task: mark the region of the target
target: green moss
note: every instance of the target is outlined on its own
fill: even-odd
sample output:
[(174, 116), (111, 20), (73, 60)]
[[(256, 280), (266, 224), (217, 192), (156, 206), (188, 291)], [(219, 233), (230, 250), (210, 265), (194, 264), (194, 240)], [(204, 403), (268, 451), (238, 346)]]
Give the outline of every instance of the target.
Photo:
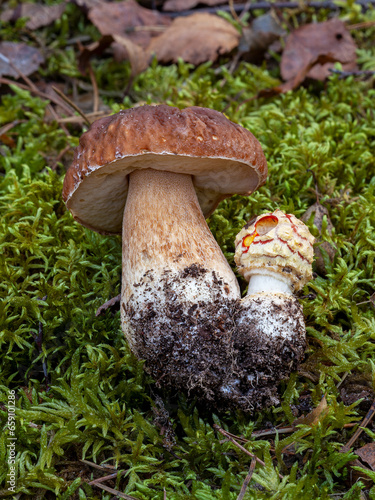
[[(268, 160), (270, 175), (266, 184), (250, 197), (235, 196), (221, 203), (208, 224), (233, 268), (234, 236), (253, 215), (278, 208), (301, 215), (316, 201), (316, 187), (322, 204), (328, 208), (334, 230), (331, 236), (323, 224), (322, 237), (338, 248), (333, 262), (326, 259), (327, 274), (306, 285), (302, 302), (307, 325), (308, 350), (301, 372), (280, 386), (281, 405), (250, 417), (241, 413), (216, 415), (188, 400), (187, 395), (164, 392), (145, 374), (141, 363), (130, 352), (120, 330), (119, 313), (95, 317), (96, 308), (120, 291), (121, 245), (119, 238), (97, 235), (74, 222), (61, 200), (62, 175), (47, 166), (68, 145), (76, 145), (80, 131), (72, 130), (69, 139), (55, 123), (44, 122), (45, 102), (14, 86), (10, 95), (3, 95), (0, 107), (0, 125), (18, 121), (10, 133), (16, 145), (1, 146), (0, 165), (0, 326), (0, 401), (6, 403), (9, 389), (16, 389), (17, 483), (21, 498), (33, 498), (45, 490), (45, 498), (98, 498), (98, 490), (87, 484), (94, 469), (82, 465), (81, 459), (116, 465), (126, 475), (117, 477), (113, 486), (138, 499), (163, 499), (165, 489), (168, 499), (237, 499), (252, 458), (215, 434), (213, 423), (249, 440), (244, 446), (266, 463), (256, 467), (245, 499), (341, 498), (360, 499), (363, 481), (348, 487), (348, 462), (354, 458), (353, 452), (339, 453), (353, 431), (343, 426), (363, 419), (364, 409), (356, 403), (345, 407), (337, 384), (345, 376), (360, 376), (375, 388), (375, 315), (369, 299), (374, 290), (375, 165), (374, 82), (333, 76), (325, 84), (313, 84), (270, 100), (253, 99), (259, 90), (278, 84), (278, 72), (242, 63), (232, 75), (224, 66), (202, 65), (198, 69), (183, 63), (163, 67), (154, 61), (148, 70), (137, 77), (128, 96), (120, 103), (112, 97), (104, 98), (114, 111), (138, 102), (165, 102), (177, 106), (200, 105), (223, 111), (231, 119), (250, 129), (260, 139)], [(73, 33), (71, 20), (77, 20), (80, 31), (95, 36), (76, 6), (70, 6), (57, 26), (39, 31), (53, 50), (43, 70), (44, 77), (53, 79), (58, 75), (78, 76), (73, 48), (65, 52), (64, 40)], [(300, 425), (290, 434), (261, 439), (251, 435), (254, 430), (291, 423), (302, 397), (308, 397), (316, 407), (326, 394), (328, 410), (314, 426)], [(92, 63), (100, 87), (115, 95), (127, 85), (130, 66), (103, 58)], [(6, 495), (7, 433), (0, 436), (0, 496)], [(361, 33), (354, 34), (362, 44), (358, 57), (364, 68), (374, 68), (375, 54)], [(374, 19), (372, 10), (365, 17), (349, 4), (343, 14), (352, 22)], [(160, 415), (159, 395), (170, 415), (162, 430), (154, 417)], [(166, 427), (176, 440), (171, 454), (166, 442)], [(51, 389), (46, 393), (42, 363), (46, 363)], [(370, 427), (357, 443), (357, 447), (375, 436)], [(43, 345), (40, 352), (33, 338), (43, 329)], [(5, 424), (8, 412), (0, 405), (0, 423)], [(311, 231), (318, 237), (320, 231), (309, 222)], [(12, 36), (8, 28), (2, 28), (5, 38)]]

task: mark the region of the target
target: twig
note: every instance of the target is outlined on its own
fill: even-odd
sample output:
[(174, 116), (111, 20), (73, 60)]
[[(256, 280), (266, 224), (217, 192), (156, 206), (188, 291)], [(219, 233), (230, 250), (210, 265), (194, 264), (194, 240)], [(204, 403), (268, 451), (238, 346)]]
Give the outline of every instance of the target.
[(123, 498), (127, 500), (139, 500), (134, 497), (123, 493), (119, 491), (102, 484), (98, 483), (100, 484), (96, 484), (95, 486), (100, 488), (118, 497)]
[(88, 483), (90, 485), (97, 485), (97, 484), (107, 480), (116, 478), (118, 474), (124, 475), (128, 471), (120, 471), (98, 478), (93, 480)]
[(108, 469), (113, 470), (117, 470), (115, 467), (109, 464), (101, 465), (95, 463), (84, 459), (80, 459), (81, 462), (86, 464), (90, 466), (99, 470), (106, 470)]
[[(253, 459), (255, 459), (260, 465), (265, 466), (266, 464), (254, 454), (250, 452), (236, 441), (228, 432), (221, 428), (216, 424), (214, 424), (213, 427), (215, 430), (219, 432), (226, 437), (231, 442), (242, 451)], [(280, 479), (283, 479), (283, 475), (279, 474)]]
[[(57, 119), (57, 122), (60, 123), (81, 124), (86, 123), (85, 119), (81, 116), (73, 115), (71, 116)], [(86, 118), (90, 119), (90, 123), (91, 123), (97, 119), (102, 117), (109, 116), (112, 114), (105, 111), (99, 111), (95, 113), (90, 113), (86, 114)]]
[[(36, 86), (11, 60), (2, 54), (0, 54), (0, 58), (4, 61), (24, 80), (28, 87), (28, 90), (36, 92), (38, 90)], [(48, 109), (54, 118), (56, 119), (57, 117), (56, 113), (51, 104), (48, 104)], [(64, 125), (60, 125), (66, 135), (69, 137), (70, 135), (69, 131), (68, 131)]]
[(251, 480), (251, 478), (255, 469), (256, 463), (256, 462), (255, 458), (253, 458), (250, 465), (249, 471), (242, 485), (239, 495), (238, 494), (237, 500), (241, 500), (243, 499), (246, 492), (246, 490)]
[(72, 101), (62, 92), (56, 87), (52, 85), (52, 89), (72, 108), (82, 117), (87, 125), (90, 126), (91, 124), (87, 117), (79, 107)]
[(367, 22), (363, 22), (347, 26), (347, 29), (351, 30), (358, 29), (364, 29), (375, 26), (375, 21), (365, 21)]
[[(288, 426), (290, 427), (277, 428), (273, 429), (256, 431), (252, 433), (252, 437), (256, 438), (273, 435), (280, 434), (288, 434), (292, 433), (296, 431), (296, 428), (292, 426)], [(357, 425), (357, 423), (347, 423), (349, 424), (344, 424), (343, 428), (351, 428)]]
[(374, 400), (369, 410), (358, 429), (356, 431), (346, 445), (343, 446), (340, 451), (343, 452), (349, 451), (349, 450), (362, 433), (364, 428), (368, 425), (374, 416), (375, 414), (375, 400)]
[(12, 122), (10, 122), (0, 127), (0, 136), (4, 135), (5, 134), (11, 130), (13, 128), (21, 123), (25, 123), (28, 121), (26, 120), (15, 120)]
[(28, 85), (25, 85), (10, 79), (2, 77), (0, 77), (0, 84), (13, 85), (14, 85), (20, 88), (20, 89), (27, 90), (46, 100), (48, 100), (61, 107), (69, 114), (72, 110), (63, 104), (65, 103), (53, 98), (53, 96), (50, 96), (36, 88), (31, 89)]
[(94, 72), (91, 65), (89, 63), (88, 68), (90, 78), (93, 88), (94, 101), (93, 106), (93, 113), (97, 113), (99, 109), (99, 94), (98, 87)]
[(118, 296), (112, 298), (100, 306), (97, 310), (95, 316), (99, 316), (104, 313), (107, 309), (112, 308), (116, 311), (120, 309), (121, 295), (120, 293)]
[(373, 70), (367, 70), (347, 71), (343, 71), (338, 69), (332, 68), (328, 68), (331, 73), (337, 74), (339, 75), (339, 79), (342, 79), (351, 76), (373, 76), (375, 75), (375, 71)]
[(293, 433), (296, 429), (292, 426), (288, 426), (290, 427), (286, 427), (278, 429), (275, 428), (266, 430), (262, 430), (256, 431), (252, 433), (252, 437), (258, 438), (260, 437), (278, 434), (282, 434)]
[(63, 157), (71, 148), (70, 144), (61, 151), (55, 159), (53, 164), (52, 166), (52, 170), (56, 170), (57, 169), (57, 165), (58, 163)]
[[(41, 322), (39, 322), (38, 330), (38, 334), (31, 332), (35, 342), (36, 343), (39, 354), (43, 354), (43, 350), (42, 346), (43, 342), (43, 326)], [(46, 392), (50, 391), (49, 390), (49, 380), (46, 362), (44, 357), (43, 356), (42, 366), (45, 380)], [(47, 296), (44, 296), (41, 300), (45, 301), (47, 298)]]
[[(236, 13), (240, 13), (244, 10), (251, 11), (259, 9), (268, 10), (273, 9), (299, 9), (303, 8), (324, 9), (338, 10), (340, 8), (334, 1), (327, 0), (323, 1), (312, 1), (304, 3), (289, 1), (272, 2), (264, 1), (255, 2), (248, 5), (248, 3), (234, 4), (233, 8)], [(187, 16), (197, 13), (215, 13), (219, 11), (231, 12), (231, 7), (228, 5), (218, 5), (220, 6), (188, 10), (176, 12), (163, 12), (162, 14), (172, 17)], [(365, 10), (369, 9), (371, 5), (375, 5), (375, 0), (358, 0), (354, 3), (361, 6)]]
[(234, 0), (229, 0), (229, 6), (230, 12), (233, 18), (243, 27), (245, 26), (245, 25), (241, 20), (238, 15), (234, 7)]
[[(48, 110), (49, 110), (54, 120), (57, 122), (59, 117), (58, 116), (55, 110), (50, 103), (48, 106)], [(61, 125), (60, 123), (62, 129), (68, 138), (71, 135), (68, 130), (62, 122)]]
[(340, 389), (340, 387), (343, 383), (349, 374), (348, 370), (347, 372), (345, 372), (341, 379), (336, 386), (338, 390), (339, 387)]

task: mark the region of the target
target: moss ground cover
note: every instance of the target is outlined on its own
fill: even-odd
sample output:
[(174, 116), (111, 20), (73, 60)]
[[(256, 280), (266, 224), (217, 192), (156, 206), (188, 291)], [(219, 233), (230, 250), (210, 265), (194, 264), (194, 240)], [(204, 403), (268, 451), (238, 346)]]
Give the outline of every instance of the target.
[[(2, 426), (6, 426), (9, 389), (16, 392), (16, 494), (7, 487), (9, 433), (0, 435), (0, 497), (110, 499), (114, 494), (87, 483), (91, 480), (111, 473), (110, 469), (95, 470), (91, 463), (116, 467), (117, 475), (104, 484), (136, 499), (237, 499), (253, 459), (215, 431), (214, 424), (244, 439), (243, 447), (260, 458), (243, 499), (375, 498), (375, 472), (353, 469), (354, 450), (375, 440), (375, 426), (370, 423), (352, 449), (340, 452), (370, 408), (375, 388), (375, 317), (370, 298), (375, 289), (375, 105), (374, 79), (333, 76), (325, 83), (313, 83), (272, 99), (250, 99), (260, 90), (278, 84), (279, 70), (242, 63), (232, 74), (224, 64), (215, 66), (207, 63), (195, 68), (182, 62), (165, 67), (155, 62), (137, 78), (125, 99), (113, 97), (129, 78), (129, 65), (104, 58), (91, 62), (99, 87), (110, 94), (103, 98), (114, 112), (140, 102), (206, 106), (225, 112), (230, 119), (250, 129), (261, 142), (269, 163), (269, 182), (250, 197), (236, 196), (222, 203), (209, 220), (210, 228), (233, 268), (234, 236), (252, 216), (278, 208), (300, 217), (317, 199), (327, 209), (334, 228), (330, 235), (325, 218), (320, 229), (309, 220), (310, 231), (336, 246), (334, 261), (325, 254), (325, 270), (304, 288), (301, 299), (307, 324), (308, 348), (301, 369), (279, 387), (280, 405), (250, 416), (239, 412), (216, 414), (190, 400), (187, 395), (166, 392), (144, 373), (142, 363), (131, 354), (120, 330), (119, 313), (95, 317), (96, 308), (120, 292), (121, 241), (116, 237), (104, 237), (75, 224), (60, 197), (65, 167), (49, 168), (62, 149), (76, 145), (81, 131), (72, 127), (68, 137), (57, 123), (44, 120), (46, 102), (15, 85), (6, 90), (0, 104), (0, 126), (18, 120), (12, 131), (13, 145), (0, 145), (0, 415)], [(61, 20), (39, 32), (50, 53), (42, 72), (44, 79), (81, 78), (72, 48), (65, 51), (65, 40), (75, 22), (77, 32), (96, 36), (76, 6), (70, 4)], [(375, 69), (374, 26), (355, 32), (361, 69)], [(258, 435), (254, 431), (288, 426), (317, 407), (325, 395), (326, 407), (313, 422), (296, 425), (291, 432)], [(348, 4), (342, 15), (352, 23), (375, 20), (374, 11), (361, 12)], [(25, 36), (21, 20), (16, 27), (2, 26), (2, 37), (16, 41)], [(39, 349), (35, 339), (42, 332), (43, 339)], [(309, 12), (297, 22), (308, 21)], [(319, 11), (321, 21), (328, 11)]]

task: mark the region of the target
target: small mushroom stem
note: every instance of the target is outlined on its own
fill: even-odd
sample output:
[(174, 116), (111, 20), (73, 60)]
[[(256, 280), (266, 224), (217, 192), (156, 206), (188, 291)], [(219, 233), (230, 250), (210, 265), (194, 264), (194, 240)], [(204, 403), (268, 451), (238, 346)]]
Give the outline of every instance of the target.
[[(163, 324), (168, 331), (168, 323), (172, 330), (173, 314), (177, 323), (177, 314), (187, 314), (186, 308), (220, 299), (239, 299), (240, 293), (236, 278), (208, 227), (198, 202), (191, 176), (152, 169), (136, 170), (130, 175), (129, 191), (123, 218), (123, 256), (121, 313), (123, 329), (131, 347), (140, 355), (147, 359), (147, 334), (153, 322), (154, 330), (157, 326), (156, 316), (159, 317), (159, 328)], [(180, 318), (179, 324), (184, 321)]]
[(280, 279), (277, 273), (268, 272), (267, 274), (252, 274), (250, 277), (247, 293), (247, 296), (262, 292), (293, 294), (290, 283), (286, 280)]

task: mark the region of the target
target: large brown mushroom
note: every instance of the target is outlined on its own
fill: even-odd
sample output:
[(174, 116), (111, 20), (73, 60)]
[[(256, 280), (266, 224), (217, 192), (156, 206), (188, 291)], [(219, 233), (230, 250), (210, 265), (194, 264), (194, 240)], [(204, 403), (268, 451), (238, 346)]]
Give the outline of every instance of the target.
[[(237, 281), (205, 221), (220, 201), (233, 194), (249, 194), (266, 181), (267, 166), (260, 144), (250, 132), (228, 120), (223, 114), (209, 109), (193, 107), (182, 110), (164, 105), (133, 108), (97, 121), (81, 138), (73, 162), (64, 179), (63, 197), (74, 218), (87, 227), (104, 234), (122, 234), (123, 258), (121, 309), (122, 328), (133, 351), (146, 361), (146, 369), (162, 384), (182, 388), (220, 408), (239, 407), (248, 410), (272, 403), (277, 381), (285, 371), (277, 369), (282, 357), (267, 339), (267, 354), (252, 306), (243, 307)], [(255, 384), (258, 357), (263, 365), (273, 358), (272, 370)], [(300, 325), (300, 316), (288, 326), (298, 329), (298, 355), (291, 355), (300, 359), (304, 325)], [(279, 341), (277, 350), (284, 349)], [(294, 364), (288, 363), (287, 373)]]
[[(236, 193), (249, 194), (266, 181), (267, 165), (260, 144), (249, 131), (230, 121), (221, 113), (206, 108), (193, 107), (182, 110), (165, 105), (132, 108), (95, 122), (81, 138), (73, 162), (64, 179), (63, 197), (74, 218), (87, 227), (104, 234), (123, 234), (123, 265), (121, 311), (123, 330), (133, 351), (146, 360), (147, 369), (158, 379), (191, 389), (196, 385), (204, 385), (205, 372), (213, 364), (202, 343), (215, 349), (215, 343), (222, 344), (223, 338), (229, 341), (233, 324), (232, 306), (240, 297), (237, 281), (205, 221), (221, 200)], [(212, 374), (215, 384), (220, 385), (220, 374)]]

